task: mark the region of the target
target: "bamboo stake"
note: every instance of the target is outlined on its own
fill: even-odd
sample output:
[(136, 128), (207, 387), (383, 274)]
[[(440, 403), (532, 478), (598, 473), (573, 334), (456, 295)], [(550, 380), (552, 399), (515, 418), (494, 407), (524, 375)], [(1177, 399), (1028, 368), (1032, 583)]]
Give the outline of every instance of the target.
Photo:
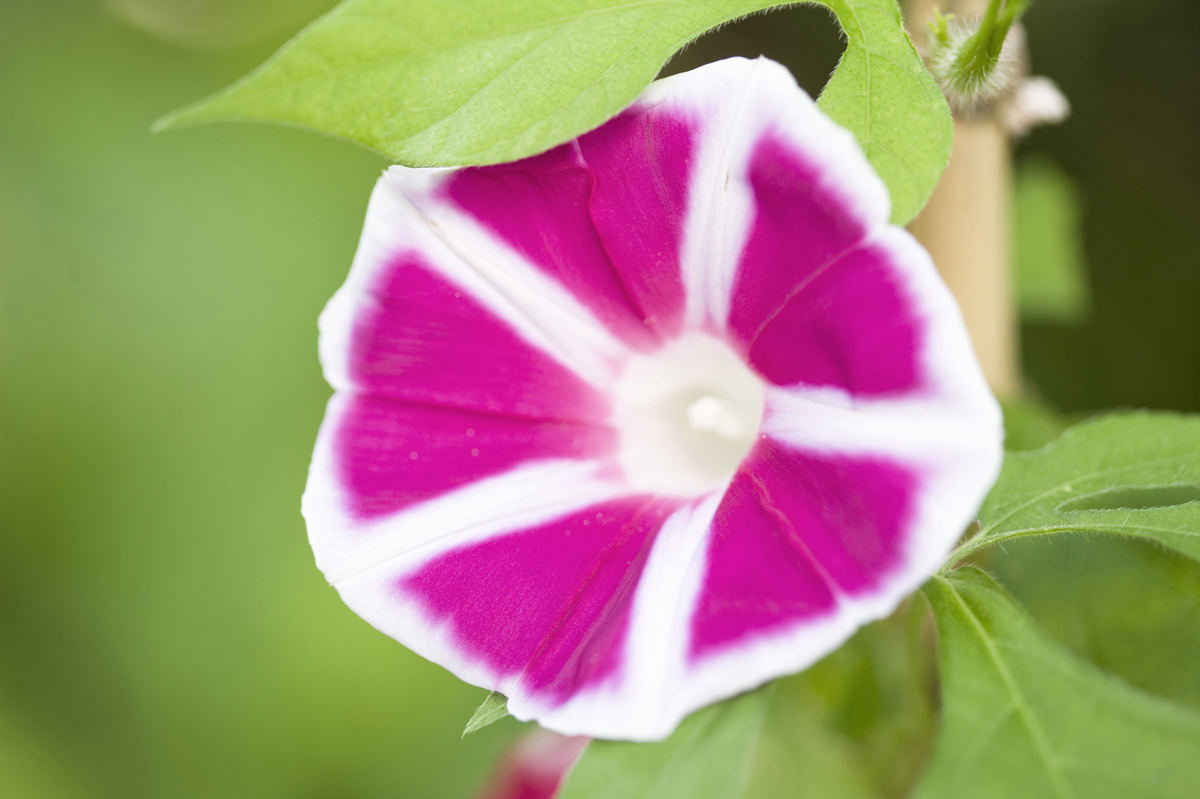
[[(1011, 159), (1009, 135), (994, 118), (966, 120), (956, 119), (953, 149), (949, 165), (927, 206), (909, 228), (927, 249), (959, 303), (982, 368), (993, 390), (1002, 398), (1019, 393), (1017, 322), (1013, 299), (1010, 262), (1010, 223)], [(910, 0), (907, 25), (916, 42), (920, 45), (934, 9), (953, 12), (964, 17), (980, 13), (987, 4), (986, 0), (960, 0), (956, 3), (933, 0)]]

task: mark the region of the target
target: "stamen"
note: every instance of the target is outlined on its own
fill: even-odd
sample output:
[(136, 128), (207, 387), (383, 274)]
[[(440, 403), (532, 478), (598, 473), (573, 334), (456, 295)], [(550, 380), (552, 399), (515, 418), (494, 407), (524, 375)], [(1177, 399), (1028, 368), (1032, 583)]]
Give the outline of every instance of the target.
[(687, 408), (687, 422), (696, 432), (713, 434), (726, 438), (734, 438), (744, 434), (747, 425), (738, 410), (722, 397), (713, 395), (704, 395), (693, 401)]
[(759, 377), (723, 342), (711, 336), (692, 334), (669, 343), (655, 352), (631, 358), (616, 387), (613, 423), (620, 433), (619, 459), (631, 488), (676, 496), (696, 496), (721, 487), (733, 475), (753, 445), (762, 416), (764, 391)]

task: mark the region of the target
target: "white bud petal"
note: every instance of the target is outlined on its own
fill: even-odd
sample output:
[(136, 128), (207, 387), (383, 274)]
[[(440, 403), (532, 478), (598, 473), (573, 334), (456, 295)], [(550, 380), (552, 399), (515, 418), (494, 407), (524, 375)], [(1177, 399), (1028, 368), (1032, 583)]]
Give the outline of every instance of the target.
[(1033, 127), (1059, 123), (1066, 119), (1070, 112), (1070, 104), (1055, 82), (1047, 77), (1037, 76), (1020, 82), (1012, 96), (1005, 101), (997, 110), (1000, 121), (1011, 134), (1018, 137), (1026, 135)]

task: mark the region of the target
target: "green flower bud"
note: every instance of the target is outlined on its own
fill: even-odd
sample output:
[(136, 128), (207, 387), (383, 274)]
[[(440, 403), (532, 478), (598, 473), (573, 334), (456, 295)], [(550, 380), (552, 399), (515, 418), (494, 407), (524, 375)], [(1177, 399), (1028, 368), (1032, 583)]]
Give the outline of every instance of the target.
[(989, 110), (997, 100), (1011, 91), (1024, 73), (1022, 32), (1013, 24), (1028, 2), (1021, 0), (1011, 2), (993, 0), (984, 15), (976, 19), (964, 20), (938, 13), (930, 26), (933, 34), (926, 58), (928, 66), (947, 98), (955, 114), (959, 116), (974, 116)]

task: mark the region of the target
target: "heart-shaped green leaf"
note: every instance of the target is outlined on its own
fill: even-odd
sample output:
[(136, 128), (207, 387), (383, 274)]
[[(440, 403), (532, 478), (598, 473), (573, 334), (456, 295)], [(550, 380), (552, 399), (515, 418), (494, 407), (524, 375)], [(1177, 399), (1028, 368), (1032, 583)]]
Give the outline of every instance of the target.
[[(445, 166), (506, 162), (546, 150), (598, 126), (630, 103), (680, 47), (720, 24), (779, 5), (768, 0), (347, 0), (302, 32), (258, 70), (225, 91), (161, 120), (159, 128), (209, 120), (254, 120), (301, 126), (360, 143), (399, 163), (417, 166)], [(952, 134), (948, 106), (904, 32), (896, 0), (819, 0), (835, 13), (847, 35), (846, 53), (819, 101), (828, 113), (854, 133), (892, 193), (894, 222), (906, 222), (924, 203), (947, 163)]]
[(1200, 417), (1171, 413), (1138, 412), (1115, 414), (1074, 426), (1041, 450), (1008, 454), (1001, 475), (979, 513), (981, 530), (957, 551), (952, 561), (992, 544), (1024, 536), (1072, 532), (1118, 534), (1153, 540), (1200, 561)]
[(1043, 633), (1002, 588), (983, 572), (969, 567), (929, 581), (925, 587), (938, 623), (944, 722), (929, 767), (915, 793), (916, 799), (1010, 799), (1014, 797), (1050, 797), (1056, 799), (1186, 799), (1194, 796), (1200, 781), (1200, 716), (1130, 688), (1066, 652)]

